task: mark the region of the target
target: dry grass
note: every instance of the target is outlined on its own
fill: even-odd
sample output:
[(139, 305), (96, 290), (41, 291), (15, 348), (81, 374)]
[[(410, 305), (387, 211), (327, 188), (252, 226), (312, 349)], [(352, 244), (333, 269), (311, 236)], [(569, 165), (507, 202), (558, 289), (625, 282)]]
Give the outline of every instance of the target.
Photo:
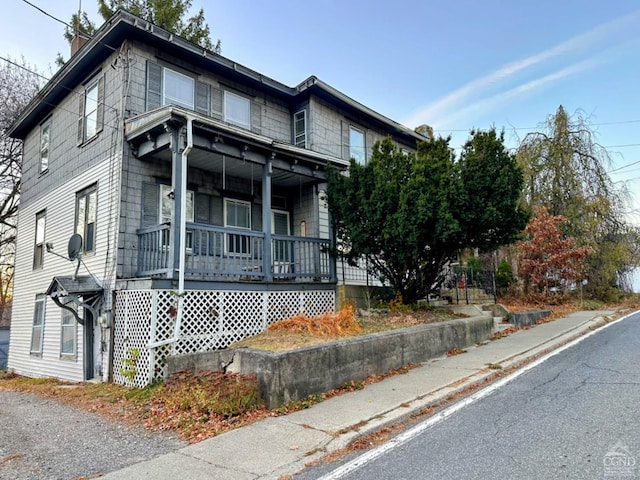
[(342, 337), (355, 335), (361, 332), (362, 328), (355, 317), (355, 306), (349, 305), (334, 313), (326, 313), (322, 315), (314, 317), (309, 317), (301, 313), (293, 317), (276, 322), (270, 325), (266, 330), (270, 332), (281, 332), (308, 335), (316, 337)]
[[(100, 414), (118, 421), (141, 424), (151, 429), (174, 432), (191, 442), (196, 442), (266, 417), (290, 413), (343, 393), (363, 388), (368, 384), (378, 382), (389, 376), (405, 373), (416, 365), (409, 365), (400, 369), (357, 382), (349, 382), (329, 392), (313, 395), (301, 401), (290, 404), (273, 411), (268, 410), (258, 398), (255, 377), (213, 371), (196, 377), (182, 372), (163, 384), (154, 384), (142, 389), (126, 387), (108, 383), (72, 384), (54, 379), (32, 379), (0, 372), (0, 389), (34, 393), (76, 407)], [(336, 314), (312, 318), (297, 316), (276, 324), (272, 329), (237, 344), (272, 350), (284, 350), (359, 334), (371, 333), (446, 320), (457, 316), (427, 309), (414, 311), (391, 311), (385, 314), (357, 317), (352, 309), (346, 309)], [(541, 305), (505, 302), (506, 307), (513, 311), (532, 310), (546, 307)], [(579, 309), (576, 305), (552, 306), (555, 318)], [(638, 301), (624, 306), (638, 308)]]
[(358, 317), (353, 306), (348, 305), (336, 313), (329, 313), (315, 317), (308, 317), (302, 314), (276, 322), (265, 331), (259, 334), (235, 343), (230, 346), (234, 348), (246, 347), (270, 351), (283, 351), (315, 345), (352, 336), (375, 333), (464, 317), (463, 315), (426, 308), (414, 310), (392, 310)]

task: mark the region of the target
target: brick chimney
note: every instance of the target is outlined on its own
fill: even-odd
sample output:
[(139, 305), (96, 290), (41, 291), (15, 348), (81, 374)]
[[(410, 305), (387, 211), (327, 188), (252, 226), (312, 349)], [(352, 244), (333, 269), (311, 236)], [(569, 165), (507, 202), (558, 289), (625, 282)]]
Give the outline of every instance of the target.
[(90, 37), (88, 37), (78, 32), (77, 32), (71, 44), (71, 56), (72, 56), (83, 46), (89, 41)]

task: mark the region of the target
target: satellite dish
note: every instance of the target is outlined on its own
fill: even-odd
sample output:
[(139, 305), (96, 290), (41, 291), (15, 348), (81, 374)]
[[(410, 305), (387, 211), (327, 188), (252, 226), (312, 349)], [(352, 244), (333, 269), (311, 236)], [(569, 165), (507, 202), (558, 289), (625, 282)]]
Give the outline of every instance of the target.
[(70, 238), (68, 244), (68, 256), (71, 261), (78, 259), (82, 249), (82, 245), (83, 243), (81, 234), (74, 233)]

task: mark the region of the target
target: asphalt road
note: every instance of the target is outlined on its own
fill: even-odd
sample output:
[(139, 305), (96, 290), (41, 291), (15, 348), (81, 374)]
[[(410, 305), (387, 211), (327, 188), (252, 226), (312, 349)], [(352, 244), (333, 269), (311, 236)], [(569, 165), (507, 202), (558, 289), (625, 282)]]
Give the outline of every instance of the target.
[(102, 474), (182, 448), (187, 443), (172, 435), (151, 432), (139, 427), (125, 425), (94, 414), (63, 405), (51, 400), (24, 393), (0, 391), (0, 480), (15, 480), (36, 479), (40, 480), (94, 478)]
[(361, 465), (348, 473), (344, 466), (328, 472), (326, 467), (304, 471), (298, 478), (346, 479), (350, 480), (401, 479), (549, 479), (640, 478), (640, 418), (640, 313), (600, 331), (573, 346), (559, 353), (483, 398), (463, 408), (449, 417), (425, 429), (409, 440), (379, 455), (372, 451), (359, 458), (350, 462)]

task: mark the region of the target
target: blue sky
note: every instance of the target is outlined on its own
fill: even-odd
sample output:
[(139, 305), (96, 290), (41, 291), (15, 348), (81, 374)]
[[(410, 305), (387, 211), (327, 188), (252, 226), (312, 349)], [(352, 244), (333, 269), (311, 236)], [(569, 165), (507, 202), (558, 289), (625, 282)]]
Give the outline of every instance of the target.
[[(395, 1), (317, 0), (308, 4), (278, 0), (193, 0), (194, 9), (202, 7), (215, 39), (221, 38), (223, 55), (292, 87), (313, 74), (360, 102), (412, 128), (424, 122), (433, 126), (437, 134), (452, 135), (452, 146), (457, 148), (466, 140), (470, 128), (504, 127), (508, 146), (514, 147), (562, 104), (570, 114), (579, 109), (590, 119), (600, 144), (608, 148), (613, 160), (611, 178), (626, 183), (635, 196), (630, 210), (640, 209), (640, 3), (636, 0), (540, 0), (533, 2), (486, 0), (403, 0)], [(58, 51), (68, 56), (68, 46), (62, 38), (63, 25), (20, 0), (4, 0), (0, 28), (0, 56), (21, 57), (47, 73)], [(54, 16), (66, 22), (78, 7), (78, 0), (28, 0)], [(95, 0), (82, 0), (83, 9), (99, 24)], [(640, 224), (640, 212), (629, 218)]]

